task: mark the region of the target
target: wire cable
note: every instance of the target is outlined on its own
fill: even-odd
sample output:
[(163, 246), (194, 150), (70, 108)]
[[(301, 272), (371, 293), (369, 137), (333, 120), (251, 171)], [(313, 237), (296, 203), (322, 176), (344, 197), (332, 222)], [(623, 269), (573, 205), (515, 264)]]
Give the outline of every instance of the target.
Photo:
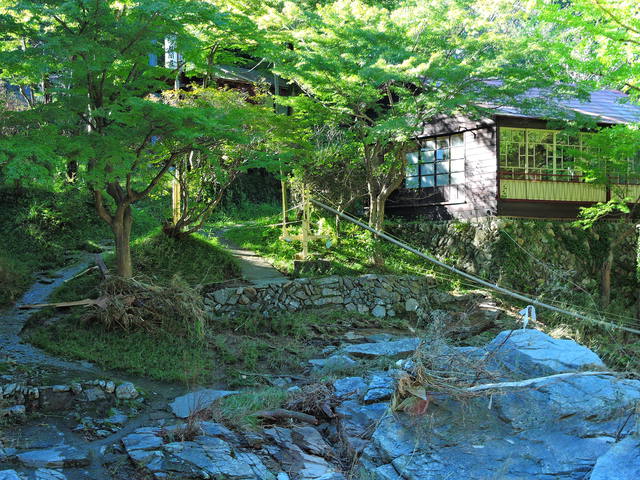
[(594, 318), (575, 312), (554, 306), (530, 297), (515, 292), (492, 283), (481, 278), (458, 269), (447, 264), (410, 246), (403, 242), (394, 238), (386, 233), (375, 229), (366, 224), (319, 201), (312, 198), (310, 200), (313, 204), (330, 212), (344, 219), (361, 227), (377, 236), (394, 244), (430, 262), (465, 278), (473, 282), (491, 289), (500, 293), (536, 306), (567, 315), (592, 323), (614, 329), (617, 329), (640, 335), (640, 330), (619, 325)]

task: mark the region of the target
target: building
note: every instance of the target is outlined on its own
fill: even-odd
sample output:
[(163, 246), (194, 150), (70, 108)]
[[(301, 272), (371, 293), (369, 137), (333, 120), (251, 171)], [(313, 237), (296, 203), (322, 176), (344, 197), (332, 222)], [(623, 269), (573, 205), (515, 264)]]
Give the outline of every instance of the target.
[[(426, 126), (418, 139), (420, 150), (408, 154), (406, 176), (402, 187), (392, 194), (387, 203), (388, 214), (410, 217), (424, 217), (434, 219), (472, 218), (490, 216), (508, 216), (550, 218), (571, 218), (576, 216), (580, 207), (606, 201), (610, 198), (611, 189), (606, 186), (588, 183), (572, 163), (577, 150), (587, 149), (587, 132), (572, 134), (552, 128), (559, 122), (524, 113), (515, 107), (497, 107), (491, 117), (476, 121), (465, 118), (443, 118)], [(568, 100), (557, 100), (555, 112), (564, 112), (563, 118), (579, 115), (590, 117), (601, 126), (640, 122), (640, 106), (628, 103), (626, 94), (616, 91), (606, 90), (593, 92), (588, 101)], [(622, 174), (613, 181), (623, 186), (630, 197), (640, 197), (640, 178)], [(540, 91), (532, 91), (527, 95), (542, 97)], [(630, 160), (629, 171), (638, 166)]]

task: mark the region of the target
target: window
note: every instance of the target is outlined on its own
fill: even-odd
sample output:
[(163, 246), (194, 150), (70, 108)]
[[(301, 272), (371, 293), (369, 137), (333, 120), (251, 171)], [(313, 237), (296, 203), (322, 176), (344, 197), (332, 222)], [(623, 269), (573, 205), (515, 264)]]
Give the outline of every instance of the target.
[(500, 128), (500, 173), (502, 178), (526, 179), (554, 181), (576, 181), (581, 175), (574, 163), (579, 155), (593, 151), (587, 140), (590, 133), (579, 133), (575, 134), (559, 131), (536, 129)]
[(465, 183), (465, 150), (463, 133), (447, 136), (441, 136), (427, 139), (423, 142), (423, 146), (419, 152), (411, 152), (406, 155), (407, 163), (405, 187), (409, 189), (425, 188)]

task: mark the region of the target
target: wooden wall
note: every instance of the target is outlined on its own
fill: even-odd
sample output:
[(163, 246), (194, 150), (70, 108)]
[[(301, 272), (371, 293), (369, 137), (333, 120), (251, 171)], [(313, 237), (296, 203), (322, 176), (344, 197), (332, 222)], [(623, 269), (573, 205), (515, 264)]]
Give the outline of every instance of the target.
[(387, 203), (387, 214), (412, 218), (419, 217), (438, 220), (463, 219), (491, 216), (505, 216), (568, 219), (576, 217), (580, 207), (591, 203), (572, 201), (542, 201), (500, 198), (500, 181), (497, 176), (498, 171), (499, 127), (534, 128), (559, 128), (558, 122), (549, 122), (537, 119), (499, 116), (493, 119), (472, 120), (464, 117), (440, 118), (424, 127), (418, 140), (423, 140), (428, 137), (464, 132), (466, 153), (465, 164), (465, 184), (427, 188), (411, 189), (400, 188), (392, 194)]
[(465, 143), (465, 184), (413, 189), (400, 188), (392, 194), (387, 203), (387, 214), (412, 218), (419, 217), (442, 220), (457, 218), (472, 218), (497, 215), (497, 168), (496, 131), (494, 122), (490, 119), (472, 120), (462, 117), (440, 119), (424, 127), (420, 140), (430, 137), (463, 132)]

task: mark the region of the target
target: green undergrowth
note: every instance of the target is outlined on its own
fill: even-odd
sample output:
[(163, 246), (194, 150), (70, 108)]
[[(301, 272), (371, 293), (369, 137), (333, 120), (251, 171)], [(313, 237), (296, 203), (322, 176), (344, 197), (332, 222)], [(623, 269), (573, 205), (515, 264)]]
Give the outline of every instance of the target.
[(240, 224), (255, 225), (267, 225), (281, 222), (281, 206), (274, 203), (259, 203), (255, 204), (247, 203), (240, 203), (240, 204), (227, 206), (223, 209), (216, 210), (212, 215), (207, 223), (207, 228), (221, 228)]
[(160, 232), (149, 236), (138, 239), (131, 246), (135, 273), (150, 279), (155, 284), (165, 284), (176, 274), (191, 285), (214, 283), (240, 277), (240, 272), (236, 262), (229, 252), (219, 246), (217, 239), (194, 235), (178, 239), (170, 238)]
[(39, 327), (30, 332), (29, 341), (51, 353), (64, 358), (87, 360), (104, 368), (122, 371), (163, 381), (183, 381), (194, 382), (206, 380), (206, 373), (211, 371), (214, 359), (211, 353), (202, 343), (185, 337), (181, 337), (157, 331), (152, 335), (144, 331), (131, 332), (117, 331), (108, 331), (98, 325), (86, 325), (70, 319), (66, 319), (45, 327)]
[(204, 339), (198, 341), (186, 336), (171, 335), (161, 332), (105, 330), (102, 326), (81, 321), (82, 311), (77, 311), (52, 324), (32, 328), (29, 341), (49, 352), (63, 357), (91, 361), (104, 368), (118, 370), (159, 380), (209, 384), (222, 381), (231, 387), (264, 385), (271, 374), (301, 375), (304, 371), (306, 359), (323, 357), (321, 350), (328, 345), (338, 343), (345, 332), (353, 330), (408, 332), (409, 323), (401, 319), (378, 319), (370, 316), (351, 314), (346, 318), (343, 312), (322, 310), (278, 315), (268, 319), (261, 315), (241, 315), (234, 318), (213, 318), (207, 323)]
[(276, 387), (266, 387), (247, 390), (239, 394), (226, 397), (217, 402), (207, 413), (210, 419), (223, 424), (228, 427), (243, 431), (256, 428), (260, 423), (260, 419), (253, 414), (259, 411), (273, 409), (282, 407), (288, 397), (288, 393), (285, 389)]
[[(0, 207), (2, 211), (0, 218), (0, 234), (4, 240), (0, 245), (0, 305), (9, 303), (17, 299), (34, 281), (34, 272), (51, 272), (73, 261), (68, 255), (74, 252), (96, 253), (101, 251), (100, 245), (111, 241), (112, 235), (106, 224), (98, 217), (91, 199), (87, 192), (72, 185), (58, 188), (54, 191), (31, 189), (0, 188)], [(132, 234), (133, 239), (144, 236), (159, 224), (153, 201), (141, 203), (133, 207), (134, 222)]]
[[(311, 258), (328, 260), (332, 265), (328, 273), (304, 273), (304, 276), (322, 276), (327, 274), (346, 275), (358, 275), (370, 273), (416, 275), (429, 275), (435, 272), (431, 265), (405, 250), (395, 245), (373, 239), (371, 234), (359, 227), (342, 221), (337, 231), (334, 221), (321, 217), (314, 221), (314, 234), (320, 234), (323, 238), (310, 243)], [(282, 228), (278, 226), (260, 225), (269, 223), (266, 219), (262, 219), (255, 225), (239, 226), (228, 230), (225, 234), (228, 239), (242, 247), (252, 250), (267, 258), (280, 270), (293, 275), (296, 256), (302, 249), (301, 242), (281, 240)], [(375, 248), (380, 252), (380, 257), (384, 258), (384, 265), (378, 266), (372, 263)], [(300, 234), (300, 224), (295, 224), (289, 227), (289, 235), (294, 236)], [(274, 220), (270, 216), (268, 220)]]

